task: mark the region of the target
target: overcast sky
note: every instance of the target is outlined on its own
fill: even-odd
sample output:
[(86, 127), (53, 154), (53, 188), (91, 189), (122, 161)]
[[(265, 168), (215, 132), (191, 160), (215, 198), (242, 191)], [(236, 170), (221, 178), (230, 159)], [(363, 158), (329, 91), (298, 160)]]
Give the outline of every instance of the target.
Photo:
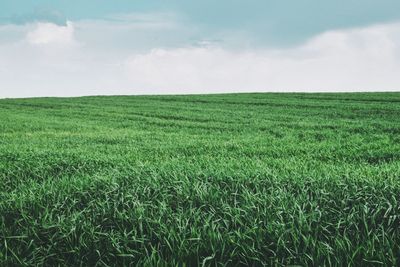
[(332, 1), (310, 0), (204, 0), (200, 1), (176, 0), (29, 0), (0, 0), (0, 97), (61, 96), (131, 94), (202, 93), (235, 92), (300, 91), (387, 91), (400, 90), (400, 0), (336, 0)]

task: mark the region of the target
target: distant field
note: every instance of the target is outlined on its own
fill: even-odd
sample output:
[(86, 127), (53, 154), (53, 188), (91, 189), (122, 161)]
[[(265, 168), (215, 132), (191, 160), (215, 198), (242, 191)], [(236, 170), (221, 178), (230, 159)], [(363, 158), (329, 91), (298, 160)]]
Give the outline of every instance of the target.
[(245, 94), (186, 96), (139, 96), (13, 99), (0, 99), (0, 266), (42, 265), (51, 266), (124, 266), (203, 265), (208, 266), (315, 265), (400, 266), (400, 93), (369, 93), (365, 94)]

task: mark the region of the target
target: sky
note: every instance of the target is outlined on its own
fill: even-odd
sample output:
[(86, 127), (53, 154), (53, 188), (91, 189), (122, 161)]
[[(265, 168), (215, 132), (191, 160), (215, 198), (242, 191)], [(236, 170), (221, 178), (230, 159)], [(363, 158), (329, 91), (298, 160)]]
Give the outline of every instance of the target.
[(0, 0), (0, 98), (13, 97), (105, 95), (222, 93), (237, 92), (301, 92), (400, 91), (400, 0), (337, 0), (333, 1), (309, 0), (204, 0), (200, 1), (162, 0)]

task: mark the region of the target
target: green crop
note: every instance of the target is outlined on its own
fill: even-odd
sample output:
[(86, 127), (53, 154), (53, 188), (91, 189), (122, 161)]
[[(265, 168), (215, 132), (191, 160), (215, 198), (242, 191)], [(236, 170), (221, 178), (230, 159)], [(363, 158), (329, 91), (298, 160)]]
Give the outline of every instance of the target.
[(313, 266), (400, 266), (400, 93), (343, 94), (243, 94), (176, 96), (129, 96), (62, 98), (6, 99), (0, 101), (0, 266), (241, 266), (285, 266), (290, 265)]

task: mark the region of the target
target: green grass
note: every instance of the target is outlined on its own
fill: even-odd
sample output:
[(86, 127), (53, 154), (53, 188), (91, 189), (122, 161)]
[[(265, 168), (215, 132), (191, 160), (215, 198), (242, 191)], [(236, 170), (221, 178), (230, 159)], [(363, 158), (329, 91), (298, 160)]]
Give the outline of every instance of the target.
[(217, 265), (269, 265), (400, 266), (400, 93), (367, 93), (363, 94), (245, 94), (190, 96), (137, 96), (62, 98), (0, 99), (0, 265), (92, 266)]

